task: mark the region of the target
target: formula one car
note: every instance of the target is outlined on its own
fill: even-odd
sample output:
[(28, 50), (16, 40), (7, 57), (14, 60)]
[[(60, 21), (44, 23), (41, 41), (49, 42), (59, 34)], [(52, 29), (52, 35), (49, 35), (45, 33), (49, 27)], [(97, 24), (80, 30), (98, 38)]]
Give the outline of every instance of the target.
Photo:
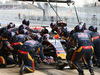
[[(45, 57), (49, 64), (50, 65), (56, 65), (56, 68), (61, 70), (62, 69), (66, 66), (67, 66), (68, 62), (67, 64), (66, 57), (66, 53), (61, 43), (61, 40), (57, 39), (47, 39), (42, 41), (43, 51)], [(35, 55), (34, 57), (35, 61), (35, 65), (38, 66), (36, 65), (42, 63), (42, 62), (39, 55)]]
[[(66, 41), (59, 39), (55, 39), (52, 37), (53, 38), (49, 37), (48, 39), (44, 39), (42, 42), (44, 55), (45, 55), (47, 60), (48, 60), (49, 64), (56, 64), (56, 68), (59, 69), (63, 69), (66, 65), (67, 67), (68, 62), (67, 64), (66, 57), (66, 53), (64, 49), (62, 44)], [(47, 26), (43, 26), (41, 27), (34, 27), (31, 29), (36, 29), (40, 31), (42, 37), (43, 35), (43, 38), (45, 34), (48, 34), (49, 36), (49, 30), (45, 27), (49, 27)], [(36, 62), (41, 63), (41, 61), (39, 60), (39, 56), (38, 55), (34, 58), (38, 59), (37, 61), (36, 59)]]
[(67, 67), (66, 54), (66, 53), (60, 41), (61, 40), (50, 39), (49, 40), (45, 40), (42, 42), (44, 55), (46, 56), (48, 61), (49, 61), (49, 64), (56, 64), (56, 68), (59, 69), (63, 69), (66, 65)]

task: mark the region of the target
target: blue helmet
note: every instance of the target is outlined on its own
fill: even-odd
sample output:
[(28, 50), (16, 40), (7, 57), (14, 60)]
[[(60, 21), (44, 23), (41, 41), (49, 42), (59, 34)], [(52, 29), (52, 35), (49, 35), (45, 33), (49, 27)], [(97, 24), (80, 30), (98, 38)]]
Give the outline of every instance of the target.
[(87, 29), (94, 32), (97, 32), (97, 27), (93, 26), (91, 26)]
[(11, 22), (10, 22), (7, 27), (9, 29), (10, 28), (14, 28), (15, 26), (15, 24)]
[(76, 27), (75, 25), (74, 31), (77, 32), (83, 32), (84, 30), (83, 25), (77, 25)]
[(28, 35), (28, 30), (27, 29), (23, 29), (18, 33), (20, 34), (24, 34)]
[(86, 23), (84, 22), (79, 22), (79, 25), (83, 25), (83, 28), (86, 29)]
[(28, 19), (24, 19), (22, 22), (22, 24), (26, 24), (24, 25), (29, 26), (30, 22)]
[(56, 23), (50, 23), (50, 27), (52, 28), (55, 27)]
[(18, 28), (18, 32), (19, 32), (23, 29), (26, 29), (26, 26), (22, 24), (22, 26), (21, 24)]

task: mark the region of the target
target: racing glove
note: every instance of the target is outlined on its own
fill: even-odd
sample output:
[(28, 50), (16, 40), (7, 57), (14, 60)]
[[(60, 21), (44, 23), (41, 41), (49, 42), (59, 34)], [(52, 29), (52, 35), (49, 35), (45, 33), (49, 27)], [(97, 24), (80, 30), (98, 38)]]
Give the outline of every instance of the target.
[(45, 58), (43, 61), (44, 64), (49, 64), (49, 63)]

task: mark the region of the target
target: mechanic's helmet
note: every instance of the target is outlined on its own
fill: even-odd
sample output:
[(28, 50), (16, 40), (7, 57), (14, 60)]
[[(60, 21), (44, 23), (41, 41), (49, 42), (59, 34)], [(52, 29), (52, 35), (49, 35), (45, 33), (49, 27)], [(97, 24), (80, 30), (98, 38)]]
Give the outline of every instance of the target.
[(22, 24), (26, 24), (24, 25), (29, 26), (30, 22), (28, 19), (24, 19), (22, 22)]
[(15, 26), (15, 24), (11, 22), (7, 25), (8, 30), (10, 28), (14, 28)]
[(9, 32), (7, 33), (8, 39), (9, 40), (11, 41), (16, 35), (17, 34), (13, 32)]
[(86, 29), (86, 23), (84, 23), (83, 26), (84, 29)]
[(28, 30), (27, 29), (23, 29), (18, 33), (20, 34), (24, 34), (28, 35)]
[(50, 27), (52, 28), (55, 27), (56, 23), (50, 23)]
[(84, 22), (79, 22), (79, 25), (83, 25), (83, 28), (86, 29), (86, 23)]
[(22, 24), (22, 26), (21, 24), (18, 28), (18, 29), (19, 34), (21, 30), (26, 28), (26, 26)]
[(83, 26), (81, 25), (77, 25), (76, 27), (75, 25), (74, 31), (77, 32), (83, 32), (84, 30)]
[(94, 32), (97, 32), (97, 27), (93, 26), (91, 26), (87, 29)]
[(46, 39), (44, 40), (49, 39), (50, 35), (48, 34), (45, 34), (43, 35), (43, 39)]
[(80, 23), (79, 21), (79, 25), (83, 25), (84, 22), (81, 21)]
[(41, 35), (48, 34), (49, 33), (48, 29), (42, 29), (41, 31)]

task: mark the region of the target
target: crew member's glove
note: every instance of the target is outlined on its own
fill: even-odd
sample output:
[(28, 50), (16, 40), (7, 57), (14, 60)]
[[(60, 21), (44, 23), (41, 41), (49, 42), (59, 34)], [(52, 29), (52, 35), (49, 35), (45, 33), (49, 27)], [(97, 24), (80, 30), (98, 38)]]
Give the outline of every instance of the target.
[(44, 58), (43, 63), (48, 64), (50, 63), (45, 59)]

